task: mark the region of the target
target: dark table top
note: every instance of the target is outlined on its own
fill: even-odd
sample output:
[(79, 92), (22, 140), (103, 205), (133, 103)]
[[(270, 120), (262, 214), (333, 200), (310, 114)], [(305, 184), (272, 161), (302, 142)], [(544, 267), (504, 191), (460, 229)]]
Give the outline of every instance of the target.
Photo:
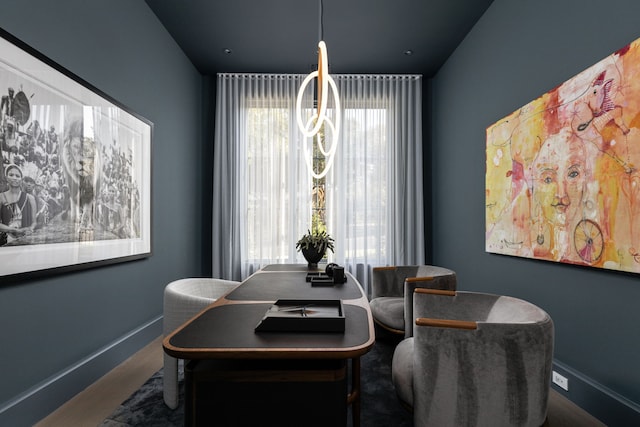
[(260, 271), (265, 272), (286, 271), (290, 272), (294, 271), (305, 272), (324, 272), (327, 265), (321, 264), (316, 268), (311, 268), (307, 265), (303, 264), (271, 264), (263, 267)]
[[(366, 353), (374, 343), (373, 322), (367, 299), (359, 283), (348, 273), (346, 284), (317, 287), (306, 281), (306, 265), (296, 270), (290, 266), (271, 269), (266, 267), (248, 278), (233, 291), (215, 302), (211, 306), (164, 339), (163, 344), (166, 354), (185, 359), (256, 358), (352, 358)], [(345, 333), (327, 332), (256, 332), (255, 328), (272, 304), (279, 299), (339, 299), (343, 301), (345, 320)]]
[(361, 298), (364, 294), (360, 285), (351, 275), (347, 275), (347, 283), (330, 286), (313, 286), (306, 280), (307, 270), (302, 271), (263, 271), (259, 274), (255, 274), (246, 279), (241, 285), (225, 297), (230, 300), (259, 301), (274, 301), (282, 298), (293, 299), (335, 299), (348, 300)]

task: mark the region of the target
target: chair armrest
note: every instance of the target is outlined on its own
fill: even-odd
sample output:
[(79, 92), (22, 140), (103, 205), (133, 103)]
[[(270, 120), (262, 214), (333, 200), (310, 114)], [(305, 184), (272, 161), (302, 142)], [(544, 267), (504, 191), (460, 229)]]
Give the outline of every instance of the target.
[(421, 277), (414, 277), (406, 278), (404, 284), (404, 290), (405, 298), (404, 305), (405, 336), (407, 338), (413, 335), (413, 328), (412, 324), (415, 319), (413, 312), (413, 301), (415, 293), (425, 293), (450, 296), (455, 296), (455, 291), (447, 289), (433, 289), (435, 288), (439, 288), (439, 282), (436, 282), (437, 277), (430, 277), (425, 276)]
[(447, 290), (443, 290), (426, 288), (417, 288), (413, 291), (416, 293), (429, 294), (447, 296), (456, 296), (456, 291)]
[(381, 271), (390, 270), (394, 270), (398, 267), (394, 266), (383, 266), (379, 267), (373, 267), (373, 271)]
[(473, 321), (465, 321), (445, 319), (419, 318), (416, 318), (415, 322), (417, 326), (423, 326), (440, 327), (460, 329), (473, 330), (477, 329), (477, 322)]
[(434, 277), (430, 277), (424, 276), (426, 277), (408, 277), (404, 280), (407, 282), (416, 284), (416, 286), (419, 286), (420, 282), (434, 281)]

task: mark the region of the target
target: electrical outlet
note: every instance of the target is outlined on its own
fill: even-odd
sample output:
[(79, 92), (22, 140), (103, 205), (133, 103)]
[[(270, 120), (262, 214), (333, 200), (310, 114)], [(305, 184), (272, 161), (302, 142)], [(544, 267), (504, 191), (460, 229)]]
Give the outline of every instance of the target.
[(552, 379), (553, 383), (557, 385), (566, 391), (568, 391), (568, 379), (557, 372), (553, 370), (552, 375)]

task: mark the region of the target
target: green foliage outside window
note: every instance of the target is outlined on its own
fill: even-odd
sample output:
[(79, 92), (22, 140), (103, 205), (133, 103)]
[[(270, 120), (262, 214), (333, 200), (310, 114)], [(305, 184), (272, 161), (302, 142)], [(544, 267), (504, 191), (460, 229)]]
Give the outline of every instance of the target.
[[(326, 232), (326, 214), (325, 177), (318, 179), (313, 178), (312, 199), (312, 207), (311, 230), (319, 233)], [(313, 148), (313, 161), (312, 163), (314, 171), (322, 171), (325, 166), (325, 157), (319, 149), (317, 141), (314, 141)], [(318, 133), (319, 138), (323, 148), (325, 143), (325, 127), (323, 124)]]

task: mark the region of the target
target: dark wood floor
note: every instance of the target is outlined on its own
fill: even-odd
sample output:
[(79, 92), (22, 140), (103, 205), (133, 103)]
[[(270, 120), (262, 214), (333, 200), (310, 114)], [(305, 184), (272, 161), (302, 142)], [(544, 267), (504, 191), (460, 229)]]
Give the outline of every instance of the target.
[(566, 398), (554, 390), (551, 390), (548, 412), (548, 418), (546, 426), (553, 427), (602, 427), (606, 425), (595, 418)]
[[(98, 425), (162, 366), (163, 360), (162, 339), (159, 337), (126, 361), (89, 387), (37, 424), (36, 427), (56, 427), (63, 426), (94, 427)], [(606, 425), (597, 420), (553, 389), (550, 396), (547, 427), (601, 427)]]

